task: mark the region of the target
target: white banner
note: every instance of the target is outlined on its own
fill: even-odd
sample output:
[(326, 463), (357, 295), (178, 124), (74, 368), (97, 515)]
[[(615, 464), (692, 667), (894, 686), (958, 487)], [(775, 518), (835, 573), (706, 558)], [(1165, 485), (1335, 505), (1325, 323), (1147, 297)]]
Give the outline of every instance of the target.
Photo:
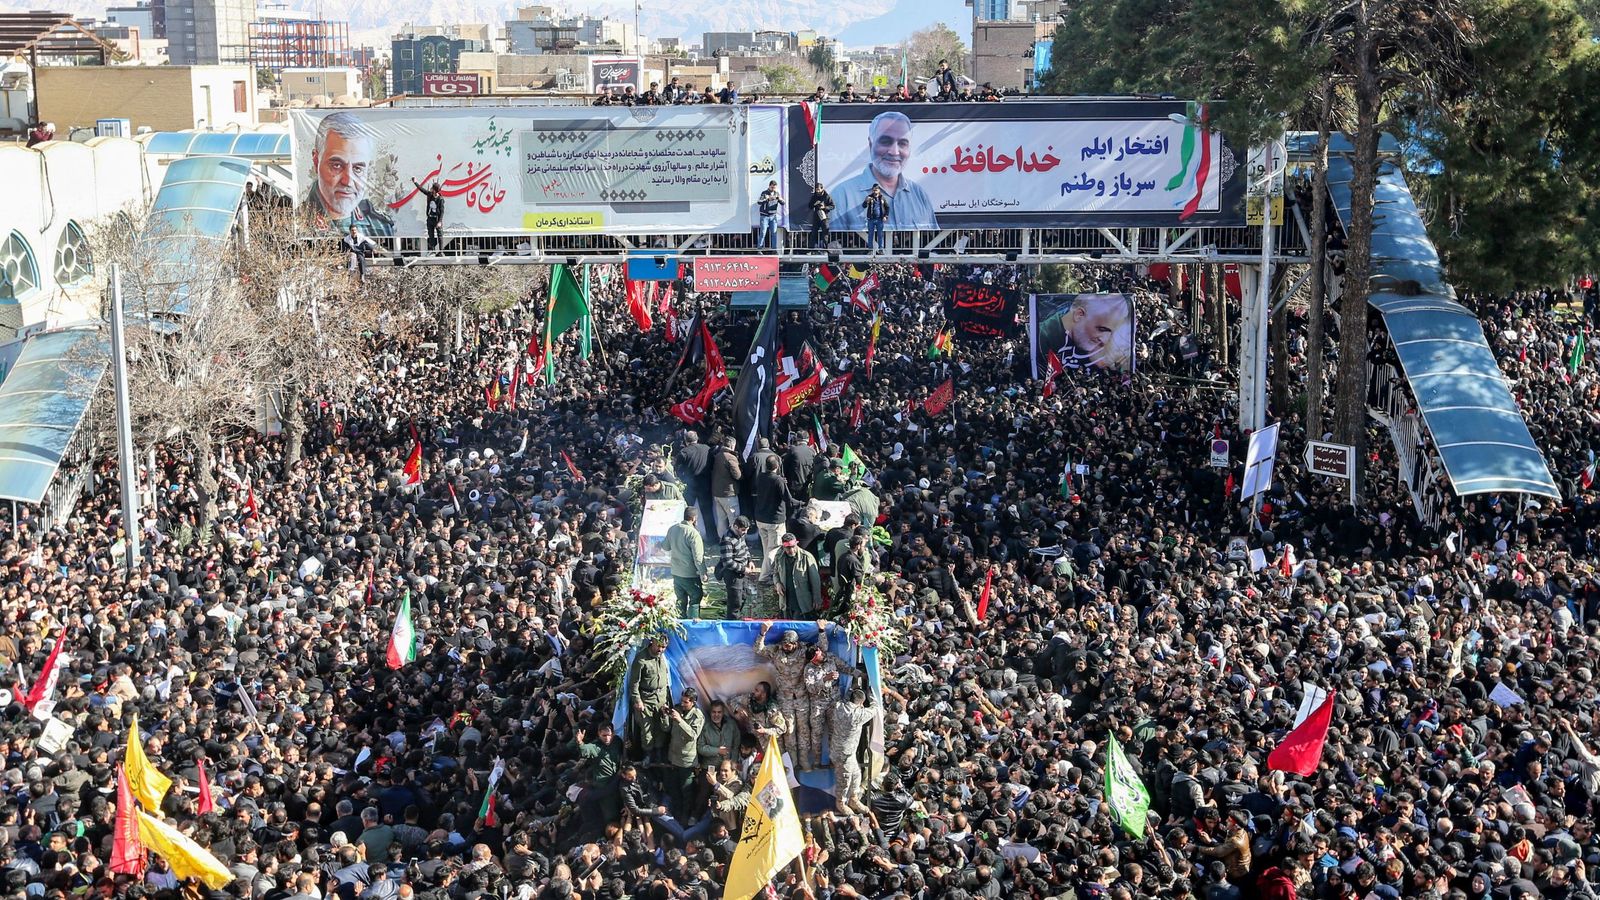
[[(748, 168), (749, 175), (748, 204), (750, 222), (759, 222), (756, 201), (772, 180), (777, 182), (781, 190), (786, 190), (787, 150), (784, 140), (786, 107), (778, 106), (754, 105), (749, 107)], [(797, 202), (808, 209), (809, 196), (794, 198), (785, 196), (786, 205), (780, 209), (779, 226), (788, 227), (789, 206)]]
[(539, 107), (318, 110), (291, 110), (296, 203), (321, 226), (342, 232), (352, 224), (369, 236), (425, 237), (427, 197), (417, 185), (438, 185), (443, 199), (442, 231), (446, 240), (463, 235), (741, 231), (749, 228), (748, 108), (740, 106), (638, 107)]
[(1272, 484), (1274, 463), (1278, 443), (1279, 425), (1275, 423), (1250, 434), (1241, 493), (1241, 501), (1248, 501), (1257, 494), (1269, 490)]
[(1178, 226), (1197, 214), (1216, 214), (1223, 206), (1223, 185), (1238, 167), (1218, 132), (1202, 133), (1194, 124), (1164, 116), (1095, 119), (1037, 118), (1031, 104), (1017, 106), (1015, 114), (981, 104), (898, 104), (867, 119), (867, 112), (828, 106), (817, 129), (816, 176), (829, 189), (837, 206), (834, 230), (865, 230), (864, 200), (875, 183), (889, 200), (888, 230), (932, 230), (978, 219), (1000, 222), (1019, 216), (1158, 214)]

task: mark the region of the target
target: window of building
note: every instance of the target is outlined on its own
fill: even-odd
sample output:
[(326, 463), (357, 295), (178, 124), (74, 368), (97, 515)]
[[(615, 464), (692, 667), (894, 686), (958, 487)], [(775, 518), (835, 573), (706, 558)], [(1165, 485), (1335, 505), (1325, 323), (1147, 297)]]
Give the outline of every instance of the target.
[(93, 273), (93, 266), (89, 244), (83, 232), (75, 222), (69, 222), (61, 235), (56, 249), (55, 268), (55, 276), (58, 283), (66, 285), (76, 285), (88, 280)]
[(399, 60), (406, 62), (412, 61), (413, 57), (413, 48), (409, 46), (400, 47), (399, 56)]
[(23, 299), (39, 288), (38, 272), (31, 249), (22, 234), (13, 231), (0, 246), (0, 281), (4, 282), (0, 289), (0, 293), (16, 299)]
[(248, 113), (248, 100), (246, 92), (246, 82), (242, 81), (233, 81), (233, 89), (234, 113)]

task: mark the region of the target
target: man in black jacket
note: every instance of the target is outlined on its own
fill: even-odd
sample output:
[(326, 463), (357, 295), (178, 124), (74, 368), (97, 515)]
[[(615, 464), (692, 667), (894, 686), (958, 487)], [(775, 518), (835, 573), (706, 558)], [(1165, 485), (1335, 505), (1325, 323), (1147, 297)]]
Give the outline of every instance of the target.
[(674, 457), (674, 467), (678, 478), (683, 486), (685, 499), (690, 506), (699, 506), (703, 532), (714, 541), (720, 537), (706, 533), (714, 521), (713, 505), (711, 499), (711, 448), (701, 441), (701, 435), (693, 429), (685, 432), (685, 442)]
[(812, 214), (812, 222), (810, 232), (810, 248), (816, 249), (826, 244), (830, 235), (830, 216), (835, 207), (834, 200), (820, 181), (815, 188), (809, 203)]
[(783, 455), (784, 475), (794, 496), (802, 502), (808, 502), (810, 498), (810, 486), (816, 465), (816, 452), (805, 440), (792, 440)]
[(714, 538), (719, 541), (727, 531), (732, 520), (739, 515), (738, 489), (742, 473), (739, 457), (735, 449), (735, 440), (729, 436), (723, 440), (722, 446), (713, 453), (711, 463), (712, 498), (715, 512)]
[(762, 558), (759, 578), (764, 582), (770, 578), (773, 554), (779, 548), (789, 508), (798, 503), (790, 491), (788, 482), (779, 470), (779, 457), (769, 456), (765, 461), (764, 470), (757, 475), (754, 494), (755, 505), (754, 514), (762, 545)]

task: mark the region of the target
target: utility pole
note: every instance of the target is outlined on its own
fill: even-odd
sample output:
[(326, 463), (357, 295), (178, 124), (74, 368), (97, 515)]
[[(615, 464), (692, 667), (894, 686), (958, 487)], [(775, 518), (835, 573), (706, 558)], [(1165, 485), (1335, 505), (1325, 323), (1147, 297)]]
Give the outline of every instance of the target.
[(642, 46), (642, 34), (640, 30), (640, 22), (641, 0), (635, 0), (635, 53), (639, 58), (640, 71), (642, 75), (643, 63), (644, 65)]
[[(1268, 329), (1272, 308), (1273, 204), (1274, 199), (1272, 187), (1275, 176), (1275, 151), (1284, 144), (1274, 139), (1266, 142), (1260, 185), (1251, 185), (1252, 192), (1259, 192), (1262, 218), (1262, 249), (1258, 277), (1253, 291), (1241, 280), (1245, 293), (1243, 314), (1241, 318), (1240, 365), (1240, 428), (1245, 431), (1255, 431), (1265, 427), (1268, 401), (1267, 362), (1269, 351)], [(1284, 156), (1287, 161), (1287, 149), (1285, 145)]]
[(111, 326), (112, 362), (118, 438), (122, 518), (126, 535), (124, 564), (127, 572), (131, 575), (140, 557), (140, 525), (138, 519), (138, 483), (135, 465), (135, 450), (131, 428), (131, 417), (123, 302), (120, 277), (120, 266), (114, 262), (111, 267)]

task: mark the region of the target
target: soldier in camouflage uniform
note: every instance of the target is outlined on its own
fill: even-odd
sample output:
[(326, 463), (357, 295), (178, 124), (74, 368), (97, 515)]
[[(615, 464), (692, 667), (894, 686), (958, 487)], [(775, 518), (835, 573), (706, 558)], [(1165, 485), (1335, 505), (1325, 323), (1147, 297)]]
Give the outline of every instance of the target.
[[(806, 709), (796, 726), (798, 743), (801, 747), (801, 756), (794, 761), (797, 766), (807, 770), (818, 768), (822, 763), (822, 743), (824, 738), (831, 737), (834, 706), (840, 700), (839, 681), (841, 675), (860, 676), (864, 674), (849, 666), (837, 656), (828, 651), (821, 639), (810, 651), (803, 673), (803, 681), (806, 699)], [(824, 623), (824, 634), (828, 626)]]
[(737, 703), (733, 716), (742, 729), (757, 737), (758, 746), (765, 746), (765, 737), (776, 734), (782, 740), (789, 730), (789, 724), (779, 708), (779, 703), (774, 695), (770, 682), (761, 681), (750, 696)]
[(848, 701), (835, 701), (830, 738), (831, 760), (835, 775), (836, 809), (841, 813), (855, 812), (865, 814), (868, 810), (861, 800), (863, 786), (861, 769), (856, 754), (864, 728), (874, 717), (875, 711), (866, 704), (866, 693), (858, 688), (852, 690)]
[(783, 750), (789, 753), (796, 766), (801, 765), (801, 755), (797, 735), (797, 724), (807, 711), (803, 677), (807, 655), (806, 648), (799, 643), (797, 631), (785, 629), (777, 646), (767, 644), (765, 638), (770, 629), (770, 623), (763, 623), (755, 648), (756, 655), (769, 661), (777, 672), (776, 686), (776, 700), (788, 727), (780, 739)]

